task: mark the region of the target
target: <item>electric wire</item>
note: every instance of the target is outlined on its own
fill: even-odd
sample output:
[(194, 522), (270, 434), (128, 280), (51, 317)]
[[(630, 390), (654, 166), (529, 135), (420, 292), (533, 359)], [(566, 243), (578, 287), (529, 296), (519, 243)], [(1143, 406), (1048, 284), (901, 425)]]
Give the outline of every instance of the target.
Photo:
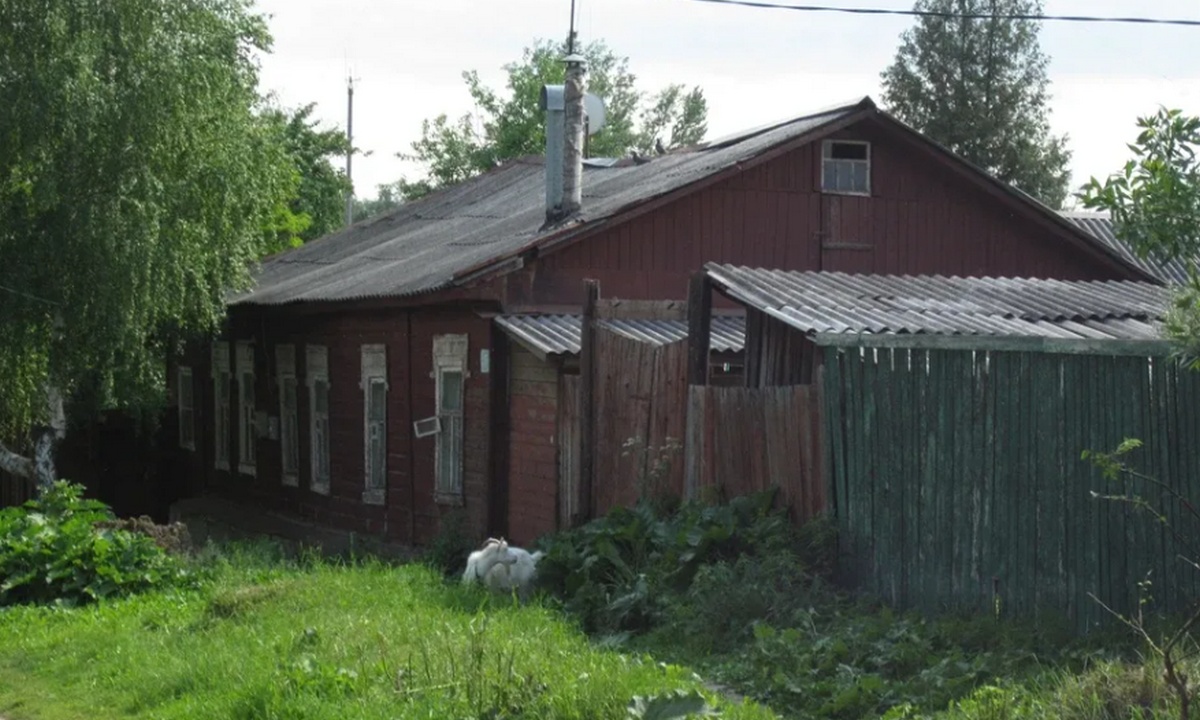
[(762, 0), (691, 0), (697, 2), (767, 9), (788, 10), (806, 12), (823, 12), (868, 15), (931, 17), (949, 19), (973, 19), (986, 20), (993, 19), (1037, 21), (1054, 21), (1067, 22), (1145, 24), (1200, 27), (1200, 19), (1101, 16), (1034, 14), (959, 13), (944, 11), (937, 11), (818, 5), (794, 5), (769, 2)]

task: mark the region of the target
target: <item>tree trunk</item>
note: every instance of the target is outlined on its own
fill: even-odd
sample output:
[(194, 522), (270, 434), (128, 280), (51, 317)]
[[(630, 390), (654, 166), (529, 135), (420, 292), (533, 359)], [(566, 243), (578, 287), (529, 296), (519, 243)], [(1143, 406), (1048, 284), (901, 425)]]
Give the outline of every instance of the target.
[(55, 448), (59, 440), (65, 436), (66, 424), (64, 405), (61, 394), (56, 388), (50, 387), (47, 391), (47, 407), (49, 424), (34, 427), (31, 434), (34, 441), (33, 458), (28, 458), (13, 451), (0, 442), (0, 471), (35, 481), (39, 495), (58, 479), (54, 455)]
[(64, 404), (61, 393), (57, 387), (50, 385), (47, 389), (47, 413), (50, 425), (35, 429), (35, 434), (34, 459), (33, 457), (35, 479), (40, 493), (44, 491), (53, 483), (58, 480), (54, 457), (54, 453), (57, 442), (65, 436), (66, 428), (66, 420)]

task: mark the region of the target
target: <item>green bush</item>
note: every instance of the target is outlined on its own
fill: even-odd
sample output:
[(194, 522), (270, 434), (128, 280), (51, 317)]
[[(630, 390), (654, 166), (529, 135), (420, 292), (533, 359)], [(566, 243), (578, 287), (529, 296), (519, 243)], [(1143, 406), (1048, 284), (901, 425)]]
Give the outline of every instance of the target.
[(578, 617), (587, 631), (603, 633), (642, 632), (662, 622), (670, 603), (687, 593), (702, 566), (748, 555), (757, 556), (790, 551), (796, 541), (790, 522), (782, 511), (773, 509), (775, 492), (769, 491), (734, 499), (728, 504), (712, 506), (689, 502), (668, 513), (658, 512), (650, 502), (642, 502), (631, 508), (619, 508), (575, 530), (560, 533), (543, 542), (548, 555), (538, 564), (541, 585), (562, 600), (566, 609)]
[(187, 576), (181, 564), (162, 550), (150, 536), (113, 527), (96, 527), (115, 519), (106, 504), (82, 498), (83, 487), (61, 480), (22, 507), (0, 509), (0, 605), (57, 603), (75, 605), (177, 583)]
[(787, 625), (801, 612), (816, 605), (828, 604), (833, 596), (832, 590), (820, 579), (812, 575), (796, 554), (784, 550), (761, 555), (750, 555), (701, 567), (688, 590), (678, 603), (673, 604), (669, 624), (678, 637), (685, 639), (692, 649), (703, 652), (728, 651), (752, 639), (754, 625), (765, 622), (777, 625)]
[(437, 569), (447, 576), (461, 575), (465, 568), (468, 555), (478, 548), (468, 530), (468, 518), (465, 510), (458, 508), (442, 516), (438, 533), (424, 554), (423, 559), (425, 563)]

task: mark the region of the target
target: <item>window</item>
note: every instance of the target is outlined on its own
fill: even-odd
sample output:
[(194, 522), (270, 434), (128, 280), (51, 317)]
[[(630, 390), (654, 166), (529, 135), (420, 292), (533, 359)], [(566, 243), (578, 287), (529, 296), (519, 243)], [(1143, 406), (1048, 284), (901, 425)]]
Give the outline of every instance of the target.
[(177, 370), (178, 418), (180, 447), (189, 450), (195, 450), (195, 424), (193, 376), (192, 369), (186, 366), (179, 366)]
[(297, 391), (297, 383), (295, 365), (295, 350), (293, 345), (277, 345), (276, 350), (276, 371), (279, 388), (280, 418), (280, 438), (282, 481), (285, 485), (298, 486), (299, 482), (298, 414)]
[(442, 335), (434, 338), (433, 357), (437, 411), (441, 427), (436, 438), (436, 500), (443, 502), (461, 502), (463, 491), (463, 454), (465, 381), (469, 374), (467, 370), (468, 346), (466, 335)]
[(387, 378), (386, 351), (384, 345), (362, 345), (362, 379), (360, 385), (364, 393), (364, 452), (365, 486), (363, 502), (383, 505), (386, 491), (386, 412)]
[(214, 389), (214, 465), (216, 469), (229, 471), (230, 467), (230, 389), (231, 381), (228, 343), (222, 341), (213, 343), (212, 352), (212, 377)]
[(331, 474), (330, 465), (330, 445), (328, 356), (326, 346), (306, 346), (306, 378), (309, 396), (309, 426), (311, 454), (310, 459), (310, 487), (315, 492), (329, 495)]
[(245, 340), (236, 344), (236, 367), (238, 376), (239, 396), (239, 472), (253, 476), (256, 471), (256, 411), (254, 375), (254, 344)]
[(862, 141), (840, 141), (832, 140), (823, 142), (822, 167), (822, 191), (834, 193), (870, 195), (870, 144)]

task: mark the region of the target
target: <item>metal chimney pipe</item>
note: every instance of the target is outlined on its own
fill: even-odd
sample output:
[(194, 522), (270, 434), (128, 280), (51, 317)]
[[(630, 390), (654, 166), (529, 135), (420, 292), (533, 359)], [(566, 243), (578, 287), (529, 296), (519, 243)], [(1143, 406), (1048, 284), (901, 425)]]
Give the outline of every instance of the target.
[(558, 219), (561, 209), (563, 194), (564, 108), (564, 85), (544, 85), (541, 92), (540, 107), (546, 114), (546, 145), (544, 162), (546, 203), (545, 207), (547, 222), (553, 222)]
[(566, 57), (566, 75), (564, 91), (564, 127), (562, 199), (561, 217), (565, 218), (579, 212), (581, 205), (583, 147), (585, 134), (584, 121), (584, 102), (586, 63), (582, 55), (572, 54)]

